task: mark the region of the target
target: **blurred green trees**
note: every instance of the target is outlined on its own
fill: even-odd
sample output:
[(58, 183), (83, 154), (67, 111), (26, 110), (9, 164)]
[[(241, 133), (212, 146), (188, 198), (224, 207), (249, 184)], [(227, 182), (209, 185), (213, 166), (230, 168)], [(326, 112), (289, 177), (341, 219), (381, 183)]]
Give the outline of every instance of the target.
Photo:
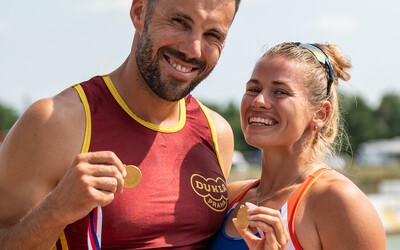
[(255, 150), (255, 148), (247, 144), (244, 138), (243, 134), (241, 130), (240, 118), (240, 114), (239, 107), (232, 102), (229, 102), (227, 106), (224, 107), (209, 103), (205, 103), (206, 106), (222, 115), (229, 123), (231, 126), (234, 133), (235, 150), (242, 151), (246, 151)]
[(386, 93), (381, 99), (380, 105), (374, 109), (367, 105), (364, 99), (360, 96), (353, 96), (353, 97), (342, 94), (341, 112), (345, 127), (347, 131), (353, 151), (356, 152), (360, 143), (371, 140), (387, 138), (392, 138), (400, 135), (400, 95), (392, 93)]
[(7, 106), (8, 105), (2, 104), (0, 101), (0, 131), (8, 131), (16, 121), (17, 120), (19, 116), (17, 112), (12, 108)]

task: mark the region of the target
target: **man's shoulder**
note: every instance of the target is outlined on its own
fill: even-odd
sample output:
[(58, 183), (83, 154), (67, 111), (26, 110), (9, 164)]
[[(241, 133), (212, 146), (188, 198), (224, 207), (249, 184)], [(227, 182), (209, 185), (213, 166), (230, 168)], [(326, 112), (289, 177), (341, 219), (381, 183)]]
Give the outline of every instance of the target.
[(53, 120), (64, 119), (68, 119), (73, 118), (70, 116), (76, 116), (77, 112), (81, 110), (83, 111), (82, 105), (80, 101), (79, 97), (76, 91), (72, 88), (67, 88), (58, 94), (54, 96), (40, 99), (36, 101), (23, 113), (22, 117), (23, 117), (32, 121), (42, 121), (50, 122)]

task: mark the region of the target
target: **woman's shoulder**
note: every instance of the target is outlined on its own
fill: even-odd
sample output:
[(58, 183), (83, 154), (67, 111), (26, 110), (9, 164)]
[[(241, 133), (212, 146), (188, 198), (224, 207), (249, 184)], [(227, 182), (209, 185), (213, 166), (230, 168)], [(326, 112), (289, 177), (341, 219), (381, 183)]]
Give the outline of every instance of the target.
[(368, 217), (368, 214), (374, 213), (374, 208), (366, 195), (357, 185), (344, 175), (336, 171), (328, 171), (319, 178), (311, 187), (307, 196), (306, 201), (307, 205), (306, 206), (308, 211), (313, 214), (313, 217), (318, 221), (325, 223), (329, 221), (332, 223), (343, 223), (343, 221), (359, 220), (362, 217)]
[(313, 185), (312, 192), (317, 195), (349, 195), (349, 192), (352, 191), (357, 193), (362, 192), (354, 182), (353, 182), (343, 174), (337, 171), (332, 169), (333, 170), (327, 171), (324, 173), (317, 179)]
[(358, 186), (343, 174), (333, 170), (327, 171), (318, 178), (314, 183), (310, 189), (309, 194), (310, 199), (318, 201), (317, 204), (321, 204), (321, 200), (333, 206), (346, 205), (340, 202), (353, 202), (357, 197), (366, 198), (365, 194), (362, 192)]
[[(361, 234), (369, 238), (377, 234), (379, 239), (384, 238), (382, 231), (382, 225), (376, 211), (366, 195), (357, 185), (344, 175), (336, 171), (328, 171), (319, 177), (311, 187), (305, 199), (305, 207), (307, 214), (311, 215), (314, 226), (317, 228), (323, 245), (328, 245), (337, 244), (341, 241), (337, 248), (347, 248), (350, 246), (359, 246), (365, 244), (373, 246), (373, 241), (367, 243), (364, 237), (360, 237)], [(352, 249), (360, 249), (356, 247)]]

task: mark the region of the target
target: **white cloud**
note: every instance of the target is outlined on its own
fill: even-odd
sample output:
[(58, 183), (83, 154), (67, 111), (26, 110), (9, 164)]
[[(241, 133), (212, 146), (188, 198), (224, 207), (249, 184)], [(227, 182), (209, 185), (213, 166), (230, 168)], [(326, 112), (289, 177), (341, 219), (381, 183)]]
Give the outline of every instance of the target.
[(126, 12), (130, 8), (131, 4), (131, 0), (96, 0), (89, 2), (85, 7), (84, 5), (84, 9), (89, 12), (101, 13), (119, 11), (117, 12), (122, 11)]
[(352, 19), (347, 17), (333, 16), (329, 17), (325, 16), (314, 21), (317, 28), (323, 30), (328, 30), (336, 32), (347, 32), (355, 30), (357, 27), (355, 20)]
[(6, 23), (7, 22), (5, 22), (1, 20), (0, 21), (0, 33), (3, 33), (7, 31), (8, 27)]

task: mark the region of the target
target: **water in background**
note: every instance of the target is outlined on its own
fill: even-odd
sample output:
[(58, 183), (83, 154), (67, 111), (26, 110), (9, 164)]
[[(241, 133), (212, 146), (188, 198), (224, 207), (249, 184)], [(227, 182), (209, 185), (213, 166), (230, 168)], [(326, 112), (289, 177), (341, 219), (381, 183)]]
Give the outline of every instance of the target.
[(400, 248), (400, 234), (391, 234), (387, 235), (387, 250), (399, 250)]

